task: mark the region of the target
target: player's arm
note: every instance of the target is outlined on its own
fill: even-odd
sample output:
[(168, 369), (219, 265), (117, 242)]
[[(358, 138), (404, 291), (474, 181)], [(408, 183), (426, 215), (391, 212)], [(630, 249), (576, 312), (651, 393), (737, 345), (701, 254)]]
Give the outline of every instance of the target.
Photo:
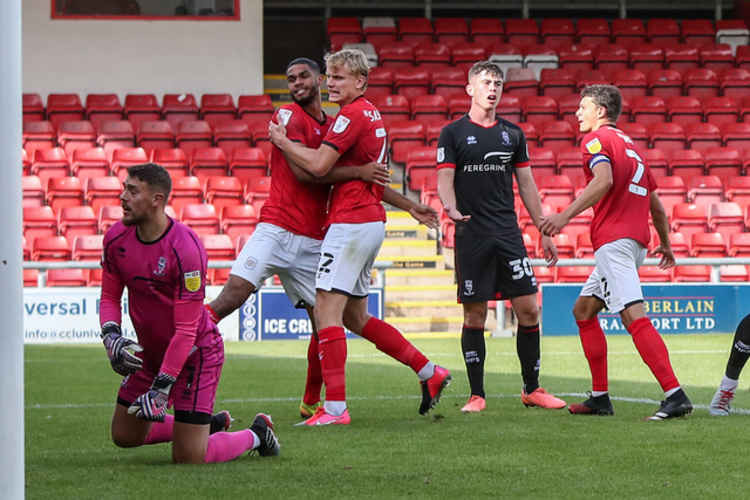
[[(538, 190), (530, 167), (517, 167), (515, 170), (519, 190), (519, 194), (534, 224), (539, 228), (542, 222), (542, 205)], [(548, 236), (542, 233), (541, 242), (544, 256), (549, 266), (553, 266), (557, 262), (558, 258), (557, 248)]]
[(439, 229), (439, 218), (437, 212), (432, 208), (423, 204), (414, 202), (386, 185), (383, 195), (383, 201), (400, 209), (409, 212), (410, 215), (419, 222), (431, 228), (435, 229)]
[(277, 124), (273, 122), (269, 122), (269, 133), (272, 143), (284, 152), (286, 157), (298, 166), (306, 171), (316, 177), (321, 177), (327, 174), (333, 167), (340, 157), (340, 153), (335, 149), (327, 144), (323, 144), (317, 149), (313, 149), (306, 147), (300, 143), (291, 140), (287, 137), (285, 127), (281, 124)]
[(436, 159), (437, 163), (438, 194), (442, 204), (444, 212), (449, 218), (455, 222), (467, 222), (471, 217), (470, 215), (464, 215), (458, 210), (454, 184), (456, 163), (456, 157), (452, 132), (450, 128), (444, 126), (439, 137)]
[(666, 212), (657, 194), (653, 190), (650, 194), (650, 210), (653, 222), (658, 234), (660, 242), (659, 246), (652, 251), (652, 255), (661, 255), (661, 259), (658, 266), (662, 269), (667, 269), (675, 266), (675, 257), (668, 237), (669, 231), (669, 224)]
[(284, 153), (287, 163), (298, 181), (305, 183), (326, 184), (332, 184), (354, 180), (360, 180), (364, 182), (369, 182), (384, 186), (390, 183), (390, 171), (386, 165), (381, 164), (374, 162), (359, 166), (338, 166), (333, 168), (325, 175), (321, 177), (316, 177), (312, 175), (292, 161), (288, 155)]

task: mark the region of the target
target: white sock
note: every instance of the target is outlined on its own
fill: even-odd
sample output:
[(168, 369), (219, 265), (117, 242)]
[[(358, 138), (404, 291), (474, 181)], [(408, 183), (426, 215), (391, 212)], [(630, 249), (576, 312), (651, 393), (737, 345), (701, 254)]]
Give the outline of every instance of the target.
[(673, 394), (680, 390), (681, 388), (682, 387), (678, 386), (665, 392), (665, 397), (669, 397)]
[(608, 394), (608, 391), (592, 391), (591, 393), (593, 397), (597, 397)]
[(253, 431), (251, 429), (247, 429), (251, 434), (253, 438), (253, 444), (251, 448), (252, 449), (257, 449), (260, 445), (260, 439), (258, 435)]
[(327, 413), (334, 416), (339, 416), (343, 414), (347, 407), (346, 401), (330, 401), (326, 400), (324, 404), (324, 408)]
[(430, 360), (422, 367), (417, 374), (419, 379), (422, 381), (426, 381), (434, 375), (435, 366)]
[(729, 378), (725, 375), (724, 375), (721, 381), (719, 389), (724, 390), (735, 391), (738, 385), (738, 380), (736, 380)]

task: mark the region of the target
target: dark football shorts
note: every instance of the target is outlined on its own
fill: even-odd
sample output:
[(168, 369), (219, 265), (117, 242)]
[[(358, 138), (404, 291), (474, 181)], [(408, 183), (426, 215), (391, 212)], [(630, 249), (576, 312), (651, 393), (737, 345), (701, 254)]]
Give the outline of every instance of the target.
[(458, 298), (459, 302), (477, 302), (512, 298), (525, 295), (534, 294), (538, 291), (537, 282), (520, 233), (512, 233), (489, 235), (478, 235), (468, 230), (459, 222), (456, 226), (455, 247), (455, 264)]

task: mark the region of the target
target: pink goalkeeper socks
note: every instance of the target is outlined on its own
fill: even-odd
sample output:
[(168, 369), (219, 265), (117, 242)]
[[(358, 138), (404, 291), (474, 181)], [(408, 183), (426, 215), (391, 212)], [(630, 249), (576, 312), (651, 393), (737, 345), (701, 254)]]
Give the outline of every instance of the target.
[(173, 441), (172, 440), (174, 420), (174, 416), (170, 414), (166, 414), (164, 422), (154, 422), (151, 426), (149, 432), (144, 441), (144, 445), (161, 443)]
[(234, 459), (249, 450), (253, 449), (259, 440), (251, 430), (247, 429), (246, 430), (234, 432), (220, 432), (209, 436), (208, 443), (204, 460), (205, 463), (215, 463), (226, 462)]

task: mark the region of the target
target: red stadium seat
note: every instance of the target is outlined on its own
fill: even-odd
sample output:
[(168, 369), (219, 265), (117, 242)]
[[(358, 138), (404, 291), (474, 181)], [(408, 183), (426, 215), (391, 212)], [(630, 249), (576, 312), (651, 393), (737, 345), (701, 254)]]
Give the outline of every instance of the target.
[(508, 68), (504, 79), (503, 92), (509, 95), (524, 96), (537, 96), (538, 92), (538, 82), (534, 70), (527, 68)]
[(219, 214), (225, 206), (242, 204), (243, 192), (243, 186), (240, 180), (234, 177), (222, 176), (211, 176), (206, 179), (205, 199), (206, 203), (213, 204)]
[(614, 74), (618, 71), (627, 70), (629, 66), (629, 53), (628, 49), (620, 45), (604, 43), (593, 49), (595, 66), (598, 70)]
[(472, 40), (476, 43), (483, 43), (490, 44), (503, 42), (505, 33), (504, 27), (499, 19), (493, 18), (486, 18), (476, 17), (471, 19), (470, 24), (470, 32)]
[(123, 208), (119, 205), (102, 205), (98, 212), (98, 229), (101, 234), (105, 234), (108, 229), (117, 222), (121, 220), (123, 216)]
[(209, 260), (233, 260), (235, 257), (235, 249), (231, 239), (227, 234), (201, 234), (200, 239), (206, 251)]
[(646, 33), (649, 40), (654, 44), (660, 46), (672, 45), (680, 41), (680, 28), (678, 24), (674, 19), (668, 18), (653, 18), (646, 21)]
[(419, 95), (428, 94), (430, 86), (430, 73), (428, 69), (418, 68), (397, 68), (394, 72), (394, 90), (396, 94), (402, 95), (410, 99)]
[(88, 94), (86, 98), (86, 119), (92, 122), (96, 128), (101, 123), (107, 121), (118, 121), (123, 119), (123, 109), (118, 96), (115, 94)]
[(421, 42), (428, 41), (432, 41), (434, 32), (432, 25), (429, 19), (422, 17), (403, 17), (399, 19), (398, 26), (398, 32), (400, 40)]
[(235, 241), (236, 249), (236, 254), (239, 255), (242, 249), (250, 237), (252, 233), (252, 230), (250, 234), (243, 234), (237, 237)]
[(729, 242), (728, 257), (750, 257), (750, 232), (745, 232), (741, 233), (734, 233), (729, 235)]
[(673, 279), (676, 282), (711, 282), (711, 267), (707, 265), (688, 265), (686, 266), (679, 266), (674, 270)]
[(645, 43), (647, 34), (642, 19), (624, 18), (613, 19), (611, 26), (611, 32), (613, 40), (616, 43), (628, 47), (640, 45)]
[(449, 66), (451, 62), (451, 51), (448, 46), (441, 43), (435, 43), (425, 42), (417, 46), (414, 51), (415, 57), (415, 62), (420, 68), (433, 69), (443, 68)]
[(436, 159), (436, 149), (433, 147), (423, 147), (419, 148), (414, 148), (407, 156), (407, 160), (405, 169), (407, 185), (411, 190), (416, 191), (424, 184), (425, 178), (435, 175)]
[(594, 251), (592, 242), (590, 236), (589, 231), (577, 234), (575, 258), (581, 259), (586, 258), (594, 258)]
[(724, 265), (720, 266), (719, 275), (721, 282), (738, 282), (743, 283), (747, 282), (749, 277), (748, 272), (748, 267), (744, 265), (736, 264), (732, 265)]
[(707, 217), (708, 213), (706, 205), (698, 205), (686, 203), (678, 203), (673, 208), (673, 214), (671, 220), (672, 230), (682, 232), (686, 238), (691, 238), (692, 234), (699, 232), (706, 232), (708, 223)]
[(202, 181), (211, 176), (226, 176), (228, 172), (228, 162), (225, 153), (221, 148), (216, 147), (194, 148), (190, 157), (190, 164), (189, 169), (190, 175), (198, 177)]
[(194, 121), (199, 119), (199, 108), (193, 94), (165, 94), (163, 99), (162, 112), (164, 117), (173, 127), (177, 128), (180, 123), (186, 121)]
[(647, 73), (648, 87), (648, 93), (653, 96), (665, 98), (678, 96), (682, 95), (683, 82), (683, 78), (681, 73), (675, 70), (667, 69), (654, 69)]
[(736, 123), (739, 119), (739, 114), (740, 106), (738, 101), (733, 98), (727, 97), (715, 97), (703, 99), (703, 105), (704, 115), (707, 122), (719, 125), (730, 123)]
[(645, 96), (647, 92), (647, 80), (646, 76), (642, 71), (633, 69), (634, 70), (618, 70), (612, 73), (613, 84), (620, 88), (622, 95), (626, 98), (632, 98)]
[(182, 207), (180, 219), (183, 223), (192, 228), (198, 235), (213, 234), (218, 234), (220, 226), (217, 212), (214, 206), (210, 204), (187, 204)]
[(213, 126), (226, 121), (230, 121), (235, 119), (237, 112), (232, 95), (225, 93), (218, 94), (203, 94), (201, 97), (200, 114), (200, 118), (206, 121)]
[(125, 98), (124, 115), (133, 125), (137, 130), (141, 121), (155, 121), (161, 119), (161, 109), (155, 95), (151, 94), (127, 94)]
[(57, 218), (51, 207), (47, 206), (42, 206), (38, 207), (27, 207), (23, 208), (23, 235), (30, 246), (36, 238), (54, 236), (58, 234)]
[(260, 148), (237, 148), (232, 151), (229, 163), (229, 175), (236, 177), (245, 183), (251, 178), (267, 176), (268, 171), (267, 160), (263, 152)]
[(557, 271), (557, 283), (585, 283), (595, 267), (591, 266), (566, 266), (564, 267), (559, 267)]
[(709, 231), (720, 233), (728, 240), (730, 235), (744, 231), (744, 219), (742, 207), (738, 204), (734, 202), (721, 202), (711, 204), (709, 210), (708, 227)]
[(36, 269), (23, 269), (23, 287), (37, 287), (39, 278), (39, 271)]
[(722, 258), (727, 256), (727, 247), (726, 242), (722, 234), (717, 232), (710, 233), (698, 233), (692, 234), (691, 245), (691, 257), (716, 258)]
[(22, 205), (24, 208), (29, 207), (41, 207), (45, 202), (45, 193), (40, 178), (34, 175), (30, 176), (23, 175), (22, 180)]
[(699, 123), (703, 122), (703, 114), (700, 101), (698, 98), (686, 96), (675, 96), (667, 99), (667, 116), (670, 121), (685, 126), (689, 124)]
[(101, 260), (103, 249), (103, 235), (91, 234), (93, 235), (80, 235), (73, 238), (72, 251), (72, 260), (79, 261), (97, 261)]
[(571, 71), (564, 69), (542, 69), (539, 84), (540, 93), (544, 96), (551, 97), (558, 97), (571, 94), (575, 92), (577, 87), (576, 85), (575, 74)]
[(167, 149), (155, 149), (151, 151), (151, 162), (158, 164), (165, 168), (169, 173), (171, 178), (174, 179), (187, 176), (189, 166), (187, 156), (184, 151), (178, 148), (171, 148)]
[(663, 151), (656, 149), (644, 149), (642, 152), (648, 166), (654, 177), (663, 177), (668, 175), (669, 171), (667, 159)]
[(327, 32), (328, 36), (339, 34), (353, 34), (360, 35), (362, 34), (362, 30), (359, 19), (355, 17), (329, 17), (327, 21)]
[(404, 95), (391, 95), (389, 96), (377, 96), (373, 97), (372, 102), (380, 112), (385, 125), (387, 128), (391, 122), (398, 121), (408, 120), (410, 117), (410, 108), (408, 100)]
[(724, 178), (731, 176), (736, 176), (742, 174), (743, 159), (740, 153), (737, 149), (729, 147), (722, 147), (720, 148), (710, 148), (703, 151), (707, 174), (714, 175)]
[[(447, 120), (443, 123), (437, 122), (429, 122), (425, 128), (425, 142), (427, 146), (436, 147), (442, 130), (442, 129), (451, 122)], [(408, 158), (408, 151), (407, 156)]]
[(556, 151), (571, 146), (575, 146), (576, 138), (576, 134), (569, 122), (565, 121), (554, 121), (546, 123), (542, 126), (539, 136), (539, 142), (541, 147), (551, 148)]
[(690, 45), (700, 46), (713, 43), (715, 39), (715, 30), (711, 21), (706, 19), (684, 19), (681, 23), (681, 33), (683, 42)]
[(270, 194), (271, 182), (271, 177), (259, 177), (249, 179), (245, 188), (245, 202), (252, 205), (256, 210), (260, 214), (260, 210)]
[(526, 139), (527, 145), (530, 147), (538, 147), (538, 134), (536, 128), (533, 123), (527, 122), (521, 122), (517, 124), (522, 131)]
[(47, 116), (49, 121), (57, 128), (60, 123), (67, 121), (80, 121), (84, 119), (84, 110), (78, 94), (57, 94), (53, 93), (48, 95), (47, 100)]
[(539, 37), (539, 27), (534, 19), (522, 19), (508, 18), (505, 23), (505, 29), (506, 37), (509, 43), (520, 45), (523, 45), (540, 42)]
[(736, 64), (738, 68), (746, 69), (750, 69), (750, 46), (746, 45), (741, 45), (736, 48), (736, 52), (735, 56), (736, 60)]
[(683, 129), (679, 124), (673, 123), (661, 123), (657, 122), (649, 125), (648, 130), (649, 130), (650, 144), (652, 148), (656, 148), (666, 152), (678, 149), (685, 149), (686, 141), (685, 133)]
[(165, 120), (155, 121), (149, 121), (145, 120), (138, 123), (137, 141), (138, 145), (148, 151), (159, 149), (169, 149), (175, 147), (175, 134), (172, 127), (169, 122)]
[(536, 181), (537, 185), (544, 179), (550, 176), (555, 176), (557, 172), (556, 160), (554, 151), (546, 148), (530, 147), (528, 151), (531, 165), (532, 172)]
[(189, 204), (201, 204), (203, 201), (203, 191), (199, 179), (194, 176), (181, 177), (173, 180), (172, 190), (170, 198), (170, 203), (176, 213), (181, 213), (183, 207)]
[[(516, 123), (520, 121), (522, 112), (521, 101), (518, 96), (506, 95), (502, 95), (496, 109), (496, 116), (501, 117), (512, 122)], [(458, 99), (465, 103), (465, 107), (461, 115), (468, 112), (470, 108), (470, 103), (471, 99), (465, 99), (469, 97), (468, 95), (460, 98), (453, 97), (449, 102), (449, 111), (452, 119), (457, 118), (454, 105)]]
[(74, 237), (81, 235), (92, 235), (98, 232), (97, 218), (91, 206), (68, 206), (60, 208), (59, 215), (59, 224), (58, 222), (59, 233), (72, 241)]
[(442, 43), (454, 45), (457, 43), (468, 42), (469, 31), (467, 23), (464, 18), (450, 17), (452, 18), (437, 18), (433, 19), (435, 37), (439, 43)]
[(726, 44), (719, 44), (712, 47), (705, 46), (700, 49), (700, 61), (702, 67), (719, 72), (727, 69), (731, 69), (735, 67), (735, 57), (730, 46)]
[(447, 119), (448, 115), (448, 105), (443, 96), (439, 95), (419, 95), (411, 99), (412, 120), (417, 120), (423, 123), (431, 121), (443, 121)]
[[(578, 215), (571, 219), (569, 223), (564, 227), (562, 232), (568, 235), (572, 242), (576, 243), (576, 250), (577, 246), (578, 236), (582, 234), (589, 235), (593, 217), (593, 208), (588, 208)], [(562, 209), (565, 209), (563, 205)]]
[(112, 150), (123, 147), (134, 147), (136, 136), (132, 124), (126, 120), (120, 120), (118, 121), (107, 121), (99, 122), (97, 129), (97, 133), (96, 144), (103, 148), (108, 158), (111, 158)]
[(675, 257), (680, 258), (684, 258), (689, 256), (690, 247), (689, 246), (689, 241), (685, 234), (678, 232), (670, 232), (668, 236), (669, 241), (674, 253)]
[(580, 100), (581, 99), (579, 94), (569, 94), (557, 98), (560, 118), (568, 122), (573, 126), (577, 128), (578, 126), (578, 120), (575, 115), (579, 106)]
[(659, 197), (663, 205), (668, 216), (672, 214), (674, 205), (686, 202), (687, 189), (683, 178), (678, 176), (668, 176), (664, 177), (655, 177), (656, 187), (655, 192)]
[(672, 274), (670, 270), (663, 270), (656, 266), (647, 265), (639, 267), (638, 272), (640, 281), (645, 282), (659, 282), (666, 283), (671, 281), (671, 274)]
[(131, 166), (148, 163), (149, 159), (147, 154), (143, 148), (138, 147), (134, 148), (122, 148), (114, 150), (110, 166), (112, 173), (122, 181), (126, 179), (128, 174), (127, 169)]
[(665, 59), (664, 49), (657, 46), (646, 44), (636, 44), (630, 48), (629, 56), (631, 68), (647, 73), (653, 70), (662, 69), (664, 65)]
[(545, 96), (528, 96), (523, 99), (523, 111), (524, 121), (532, 123), (538, 128), (542, 128), (545, 123), (557, 121), (558, 116), (558, 109), (557, 102), (553, 98)]
[(414, 63), (414, 45), (404, 42), (393, 42), (382, 46), (378, 52), (378, 61), (380, 66), (393, 69), (409, 67), (413, 67)]
[(85, 195), (86, 203), (97, 213), (104, 206), (120, 205), (120, 196), (123, 190), (123, 186), (117, 177), (89, 177), (87, 180)]
[(50, 236), (46, 237), (38, 237), (33, 240), (31, 257), (33, 261), (66, 261), (71, 260), (71, 249), (68, 240), (63, 236)]
[(748, 96), (743, 98), (740, 111), (741, 121), (745, 123), (750, 123), (750, 96)]
[(59, 212), (60, 209), (67, 206), (72, 206), (83, 205), (83, 189), (80, 180), (76, 177), (53, 177), (48, 180), (47, 187), (47, 204), (50, 205), (55, 212)]
[(750, 92), (750, 71), (743, 68), (731, 68), (723, 71), (720, 75), (720, 94), (726, 97), (731, 97), (737, 99), (747, 96)]
[[(466, 75), (467, 70), (475, 63), (481, 60), (485, 60), (487, 56), (487, 52), (485, 45), (481, 45), (482, 42), (476, 41), (474, 43), (468, 44), (458, 44), (452, 47), (451, 52), (451, 58), (452, 64)], [(465, 76), (461, 79), (465, 80)]]
[(715, 125), (710, 123), (703, 123), (697, 122), (688, 124), (685, 127), (686, 144), (688, 149), (700, 150), (703, 151), (710, 148), (721, 147), (722, 140), (719, 128)]
[(393, 68), (373, 67), (370, 71), (368, 78), (368, 84), (366, 92), (367, 99), (371, 99), (377, 95), (389, 95), (393, 94)]
[(558, 54), (559, 64), (559, 68), (574, 72), (582, 70), (593, 70), (594, 66), (594, 53), (592, 49), (584, 47), (577, 47), (577, 50), (569, 49), (560, 50)]
[(574, 187), (572, 183), (568, 177), (564, 175), (551, 175), (539, 178), (538, 188), (541, 199), (544, 203), (553, 207), (565, 207), (573, 201)]
[(610, 39), (610, 27), (609, 23), (606, 19), (588, 18), (580, 18), (577, 23), (577, 38), (583, 43), (587, 42), (600, 43), (607, 43)]
[(559, 41), (564, 41), (573, 42), (576, 34), (575, 27), (571, 19), (567, 18), (546, 18), (541, 20), (540, 34), (544, 43)]
[(270, 96), (265, 94), (258, 95), (240, 95), (238, 99), (238, 106), (237, 115), (239, 119), (247, 122), (259, 120), (269, 122), (274, 112), (274, 108)]
[(447, 98), (447, 96), (455, 94), (465, 94), (466, 76), (464, 71), (458, 68), (452, 68), (441, 68), (435, 69), (432, 73), (432, 92)]
[(47, 272), (46, 286), (51, 287), (83, 287), (87, 286), (88, 276), (87, 270), (83, 269), (49, 269)]
[(680, 176), (684, 179), (697, 176), (701, 176), (705, 174), (705, 162), (703, 156), (700, 151), (692, 150), (673, 150), (668, 152), (669, 168), (671, 175), (675, 175)]
[(536, 242), (534, 241), (531, 235), (527, 233), (522, 233), (522, 237), (527, 254), (531, 258), (536, 258), (536, 249), (538, 245), (538, 237)]
[(580, 148), (574, 147), (559, 149), (556, 155), (556, 161), (557, 171), (560, 175), (568, 177), (574, 188), (580, 186), (585, 186), (585, 182), (583, 166), (583, 156)]
[(722, 201), (724, 188), (721, 179), (714, 175), (708, 175), (704, 176), (693, 176), (688, 179), (687, 188), (688, 186), (687, 199), (689, 203), (708, 205)]
[(91, 122), (87, 121), (68, 121), (59, 123), (57, 134), (57, 141), (69, 157), (75, 149), (89, 149), (96, 146), (96, 132)]
[(229, 205), (224, 207), (221, 213), (221, 232), (234, 239), (243, 234), (249, 234), (253, 232), (259, 221), (259, 215), (255, 210), (252, 205)]
[(737, 203), (743, 207), (750, 205), (750, 176), (731, 176), (726, 179), (725, 188), (726, 186), (725, 196), (728, 201), (732, 201)]
[(390, 142), (390, 157), (393, 162), (400, 164), (405, 164), (408, 153), (412, 148), (425, 146), (425, 125), (417, 121), (400, 121), (392, 122), (388, 129), (388, 135)]
[(451, 220), (446, 220), (441, 223), (441, 235), (442, 233), (441, 243), (444, 248), (455, 248), (455, 223)]
[(45, 120), (45, 111), (43, 102), (40, 95), (36, 93), (23, 93), (22, 98), (23, 120), (24, 126), (27, 122), (40, 121)]
[(683, 72), (700, 67), (699, 50), (695, 47), (683, 45), (675, 45), (664, 48), (665, 60), (665, 68), (675, 70)]
[(684, 93), (690, 96), (694, 96), (702, 98), (718, 96), (719, 90), (719, 82), (717, 74), (712, 70), (704, 68), (696, 68), (686, 72), (683, 77), (683, 83)]
[(647, 96), (633, 99), (631, 112), (633, 117), (633, 121), (647, 125), (660, 122), (665, 122), (667, 117), (667, 108), (664, 99), (656, 96)]
[(46, 150), (51, 149), (56, 146), (56, 132), (54, 127), (50, 121), (32, 121), (23, 123), (23, 147), (31, 159), (33, 158), (37, 149), (42, 150)]
[(750, 149), (750, 124), (746, 123), (726, 123), (721, 126), (721, 138), (723, 145), (731, 148), (740, 149)]
[(176, 142), (178, 147), (184, 150), (189, 157), (194, 149), (213, 147), (213, 133), (210, 124), (205, 121), (183, 121), (177, 127)]

